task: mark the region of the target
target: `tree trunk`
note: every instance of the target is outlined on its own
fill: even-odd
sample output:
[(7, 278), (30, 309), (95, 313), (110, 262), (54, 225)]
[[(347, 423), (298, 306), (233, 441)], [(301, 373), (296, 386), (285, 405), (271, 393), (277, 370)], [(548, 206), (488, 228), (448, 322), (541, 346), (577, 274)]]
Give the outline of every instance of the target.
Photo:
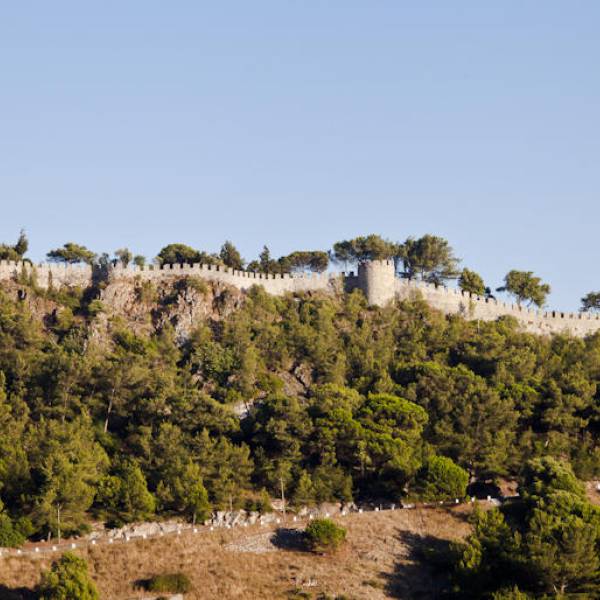
[(283, 477), (281, 477), (280, 480), (281, 495), (283, 516), (285, 517), (286, 515), (286, 503), (284, 490), (284, 486)]
[(109, 418), (112, 411), (115, 392), (115, 389), (113, 388), (107, 409), (105, 421), (104, 426), (104, 433), (107, 433), (108, 430)]
[(61, 506), (59, 503), (57, 506), (57, 535), (59, 545), (61, 541), (61, 533), (60, 514)]

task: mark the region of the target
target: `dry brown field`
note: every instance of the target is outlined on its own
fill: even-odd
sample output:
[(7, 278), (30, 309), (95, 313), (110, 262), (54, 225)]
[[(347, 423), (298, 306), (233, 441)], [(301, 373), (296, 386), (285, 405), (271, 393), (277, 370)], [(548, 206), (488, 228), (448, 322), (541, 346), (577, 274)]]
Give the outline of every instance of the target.
[[(75, 550), (88, 560), (89, 570), (99, 589), (102, 599), (121, 600), (148, 597), (138, 583), (153, 575), (168, 572), (184, 572), (192, 581), (195, 589), (184, 598), (198, 600), (316, 598), (323, 594), (357, 600), (373, 600), (385, 598), (423, 599), (436, 597), (443, 575), (436, 573), (419, 558), (425, 546), (442, 546), (467, 534), (469, 530), (467, 519), (470, 506), (459, 506), (451, 508), (400, 510), (347, 515), (335, 518), (348, 529), (347, 542), (336, 554), (326, 555), (310, 553), (298, 548), (299, 523), (276, 527), (254, 526), (229, 530), (204, 531), (110, 545), (101, 544)], [(41, 572), (50, 566), (52, 557), (11, 556), (0, 559), (0, 599), (5, 600), (30, 600), (32, 588), (39, 582)]]

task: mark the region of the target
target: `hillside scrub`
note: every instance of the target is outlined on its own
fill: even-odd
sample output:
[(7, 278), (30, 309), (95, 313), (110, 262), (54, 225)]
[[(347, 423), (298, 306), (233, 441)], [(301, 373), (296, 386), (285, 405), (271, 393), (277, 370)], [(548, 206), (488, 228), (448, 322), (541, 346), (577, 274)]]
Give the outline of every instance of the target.
[(191, 582), (188, 576), (182, 573), (168, 573), (151, 577), (145, 586), (148, 591), (156, 592), (185, 593), (189, 592), (191, 588)]
[[(579, 477), (588, 480), (600, 472), (598, 386), (600, 374), (600, 336), (577, 339), (567, 336), (541, 337), (521, 332), (510, 317), (484, 323), (443, 316), (417, 300), (383, 308), (367, 307), (362, 293), (273, 297), (254, 286), (225, 313), (210, 312), (185, 339), (175, 336), (169, 321), (154, 321), (147, 334), (130, 330), (126, 313), (109, 315), (106, 344), (95, 343), (99, 323), (106, 323), (107, 315), (75, 307), (62, 323), (30, 314), (26, 304), (0, 292), (0, 492), (6, 531), (28, 519), (27, 535), (39, 538), (82, 531), (91, 517), (117, 523), (159, 515), (179, 515), (192, 521), (204, 519), (211, 509), (243, 508), (265, 490), (272, 496), (284, 495), (291, 505), (371, 499), (397, 502), (403, 498), (442, 499), (464, 496), (465, 480), (492, 482), (501, 477), (517, 477), (526, 461), (549, 456), (568, 460)], [(186, 289), (174, 282), (172, 294), (149, 298), (148, 312), (158, 314)], [(210, 289), (206, 301), (218, 306), (222, 299)]]
[(342, 527), (336, 524), (333, 520), (326, 518), (322, 518), (313, 520), (306, 528), (304, 534), (308, 548), (313, 551), (318, 552), (331, 552), (337, 550), (342, 544), (346, 537), (346, 530)]
[(100, 596), (93, 581), (89, 576), (86, 561), (73, 553), (67, 552), (59, 559), (53, 563), (51, 569), (43, 574), (42, 580), (38, 588), (39, 600), (68, 600), (77, 598), (79, 600), (99, 600)]

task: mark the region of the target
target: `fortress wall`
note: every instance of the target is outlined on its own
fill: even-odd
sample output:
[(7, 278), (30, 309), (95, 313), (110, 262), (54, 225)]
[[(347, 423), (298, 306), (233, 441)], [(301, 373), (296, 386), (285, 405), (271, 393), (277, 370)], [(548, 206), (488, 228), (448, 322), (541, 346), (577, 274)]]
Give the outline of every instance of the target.
[(88, 287), (92, 281), (92, 267), (89, 265), (73, 265), (61, 263), (46, 263), (35, 265), (25, 262), (0, 261), (0, 281), (17, 280), (20, 276), (24, 274), (29, 277), (34, 274), (37, 285), (41, 288), (45, 289), (51, 286), (56, 287), (60, 287), (64, 285), (71, 286)]
[(318, 274), (267, 274), (233, 270), (227, 267), (215, 265), (195, 264), (177, 264), (160, 266), (154, 265), (147, 265), (143, 267), (129, 266), (125, 268), (120, 265), (110, 269), (109, 279), (116, 279), (124, 278), (129, 279), (137, 278), (148, 281), (160, 281), (172, 278), (191, 277), (195, 276), (210, 281), (219, 281), (245, 291), (254, 285), (260, 285), (269, 293), (275, 295), (281, 295), (287, 292), (298, 292), (316, 290), (329, 290), (333, 280), (339, 278), (326, 273)]
[(51, 263), (36, 265), (20, 262), (0, 261), (0, 281), (17, 280), (23, 273), (28, 276), (34, 273), (39, 287), (47, 288), (51, 285), (58, 288), (63, 285), (86, 287), (91, 284), (94, 276), (112, 281), (122, 279), (129, 280), (160, 281), (184, 277), (198, 277), (206, 280), (221, 282), (245, 291), (254, 285), (260, 285), (269, 293), (274, 295), (321, 290), (326, 292), (334, 290), (339, 282), (343, 282), (346, 290), (362, 289), (370, 305), (384, 306), (396, 298), (405, 299), (419, 295), (430, 305), (446, 314), (458, 314), (467, 319), (493, 320), (506, 315), (515, 317), (528, 332), (543, 334), (569, 332), (574, 335), (584, 336), (600, 330), (600, 316), (586, 313), (567, 313), (551, 311), (539, 311), (473, 295), (458, 290), (415, 281), (400, 279), (395, 276), (393, 261), (374, 261), (360, 265), (357, 274), (267, 274), (237, 271), (224, 267), (197, 264), (191, 265), (166, 265), (162, 267), (151, 265), (140, 267), (132, 265), (125, 268), (120, 265), (110, 268), (106, 271), (93, 271), (90, 265), (68, 265), (60, 263)]
[(600, 315), (594, 315), (587, 313), (569, 313), (531, 309), (513, 304), (504, 303), (495, 299), (487, 299), (458, 290), (426, 283), (396, 279), (396, 293), (399, 298), (405, 299), (420, 295), (429, 305), (447, 314), (458, 314), (469, 320), (495, 320), (502, 316), (511, 316), (517, 319), (526, 331), (539, 334), (562, 333), (569, 333), (579, 336), (584, 336), (600, 330)]

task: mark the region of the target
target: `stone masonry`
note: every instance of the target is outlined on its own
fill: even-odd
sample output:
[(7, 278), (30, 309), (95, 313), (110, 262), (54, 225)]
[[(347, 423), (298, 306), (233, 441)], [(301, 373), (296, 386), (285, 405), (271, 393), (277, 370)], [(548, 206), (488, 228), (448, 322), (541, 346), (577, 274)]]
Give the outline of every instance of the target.
[(33, 277), (40, 288), (71, 286), (87, 287), (96, 279), (158, 281), (184, 277), (197, 277), (211, 281), (219, 281), (245, 291), (254, 285), (260, 285), (269, 293), (275, 295), (312, 291), (332, 292), (336, 289), (361, 289), (371, 305), (384, 306), (396, 299), (408, 299), (421, 297), (430, 305), (446, 314), (458, 314), (467, 319), (488, 321), (507, 315), (515, 317), (526, 331), (544, 334), (568, 332), (573, 335), (583, 337), (600, 329), (600, 316), (586, 313), (566, 313), (557, 311), (535, 310), (469, 294), (456, 289), (403, 279), (396, 276), (393, 261), (369, 261), (358, 266), (358, 274), (331, 273), (315, 274), (261, 274), (208, 265), (166, 265), (162, 267), (148, 265), (141, 268), (116, 266), (106, 271), (97, 270), (87, 265), (42, 264), (38, 265), (0, 261), (0, 281), (17, 280), (22, 277)]

